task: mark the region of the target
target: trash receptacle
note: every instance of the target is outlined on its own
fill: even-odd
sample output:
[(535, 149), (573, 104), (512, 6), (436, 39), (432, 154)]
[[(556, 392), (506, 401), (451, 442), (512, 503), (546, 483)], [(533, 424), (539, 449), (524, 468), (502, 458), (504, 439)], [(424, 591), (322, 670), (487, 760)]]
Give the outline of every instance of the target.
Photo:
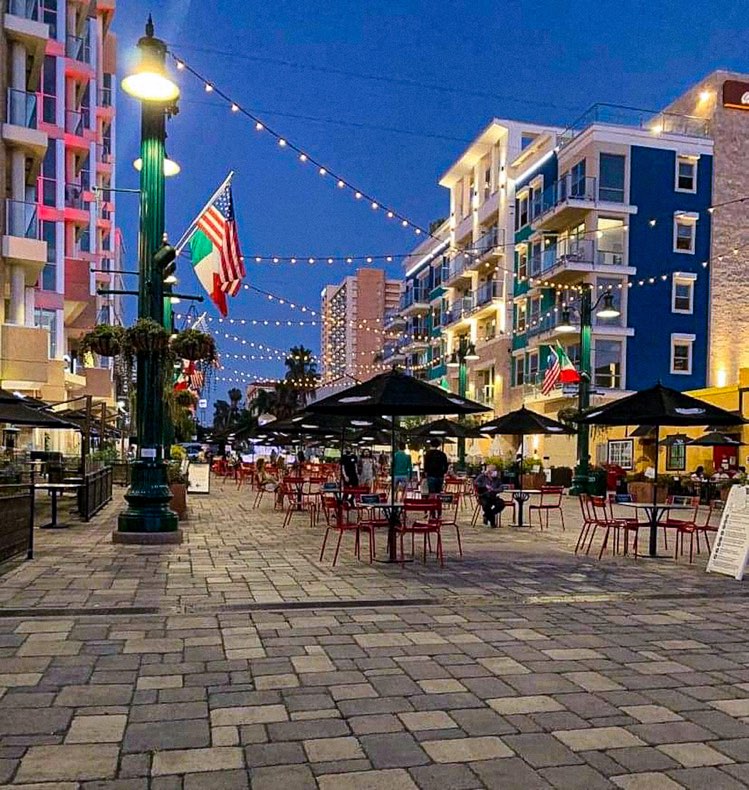
[(62, 462), (53, 461), (49, 461), (46, 466), (48, 481), (50, 483), (62, 483), (64, 480), (64, 471)]
[(605, 469), (598, 470), (594, 470), (590, 476), (589, 480), (590, 482), (590, 490), (593, 495), (598, 496), (605, 496), (607, 491), (607, 473)]

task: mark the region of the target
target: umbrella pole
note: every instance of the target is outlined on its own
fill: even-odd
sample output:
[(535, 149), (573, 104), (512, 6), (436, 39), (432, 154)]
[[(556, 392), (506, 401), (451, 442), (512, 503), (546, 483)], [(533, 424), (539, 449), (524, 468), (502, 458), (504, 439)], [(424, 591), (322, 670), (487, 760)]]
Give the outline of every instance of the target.
[(649, 553), (650, 557), (657, 557), (657, 533), (658, 529), (657, 508), (657, 484), (659, 460), (659, 426), (656, 426), (655, 459), (654, 469), (653, 494), (653, 505), (651, 513), (650, 535), (649, 542)]

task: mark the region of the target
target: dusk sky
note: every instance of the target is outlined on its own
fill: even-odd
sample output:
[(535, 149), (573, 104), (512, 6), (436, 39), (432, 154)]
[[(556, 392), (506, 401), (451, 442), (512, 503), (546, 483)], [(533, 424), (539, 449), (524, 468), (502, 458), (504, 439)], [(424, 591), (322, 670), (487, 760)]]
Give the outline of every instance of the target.
[[(749, 32), (743, 4), (728, 0), (691, 4), (662, 0), (634, 0), (564, 3), (415, 0), (375, 3), (338, 0), (277, 0), (273, 2), (167, 0), (160, 4), (124, 0), (118, 4), (115, 26), (119, 39), (120, 73), (124, 73), (149, 11), (153, 12), (157, 32), (192, 66), (246, 108), (355, 185), (421, 225), (448, 214), (448, 195), (436, 180), (493, 116), (567, 125), (596, 101), (657, 110), (715, 67), (748, 71)], [(168, 153), (182, 165), (182, 174), (167, 183), (167, 227), (174, 242), (230, 169), (235, 169), (234, 194), (240, 238), (248, 269), (247, 282), (317, 310), (322, 285), (340, 280), (352, 267), (345, 264), (253, 264), (254, 254), (310, 256), (406, 253), (418, 242), (418, 238), (305, 165), (221, 101), (211, 97), (193, 77), (180, 71), (180, 114), (168, 123)], [(137, 187), (136, 173), (128, 165), (138, 155), (139, 111), (137, 103), (120, 91), (118, 99), (118, 186)], [(300, 341), (319, 352), (319, 327), (245, 327), (225, 328), (253, 342), (284, 349)], [(230, 303), (230, 318), (311, 319), (245, 290)], [(282, 362), (234, 361), (228, 354), (251, 353), (251, 348), (218, 336), (226, 367), (275, 378), (283, 373)], [(137, 244), (137, 199), (124, 193), (118, 199), (118, 213), (128, 251), (125, 268), (134, 269)], [(200, 293), (188, 261), (180, 259), (180, 290)], [(218, 384), (213, 397), (224, 397), (229, 384)], [(393, 263), (388, 273), (398, 276), (401, 266)], [(209, 302), (209, 315), (219, 316)]]

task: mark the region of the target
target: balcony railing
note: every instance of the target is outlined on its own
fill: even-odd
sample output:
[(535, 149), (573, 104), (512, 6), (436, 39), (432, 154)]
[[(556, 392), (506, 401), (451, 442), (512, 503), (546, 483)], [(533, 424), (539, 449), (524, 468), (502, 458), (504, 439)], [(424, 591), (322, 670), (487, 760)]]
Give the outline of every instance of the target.
[(8, 199), (6, 199), (6, 216), (5, 218), (7, 235), (37, 240), (40, 239), (40, 225), (36, 203), (30, 203)]
[(545, 214), (561, 204), (571, 200), (578, 201), (589, 201), (593, 202), (597, 199), (596, 178), (589, 176), (577, 176), (571, 173), (567, 173), (563, 177), (542, 192), (540, 204), (534, 203), (534, 218)]
[(427, 304), (429, 300), (428, 296), (428, 292), (426, 288), (416, 287), (406, 291), (403, 295), (402, 300), (402, 308), (404, 309), (416, 304)]
[(16, 89), (9, 88), (7, 96), (7, 122), (14, 125), (32, 129), (37, 128), (37, 98), (36, 94)]
[(6, 8), (8, 13), (14, 16), (25, 18), (34, 21), (39, 21), (39, 0), (7, 0)]
[(473, 248), (476, 256), (481, 257), (497, 247), (499, 237), (498, 228), (493, 226), (481, 236), (478, 240), (473, 243)]
[(474, 307), (474, 297), (469, 295), (458, 299), (453, 302), (445, 313), (445, 324), (447, 325), (459, 321), (470, 314)]
[(67, 57), (86, 64), (90, 63), (91, 54), (90, 49), (90, 44), (87, 38), (70, 35), (66, 36), (66, 55)]
[(395, 343), (387, 343), (383, 348), (382, 357), (383, 361), (387, 361), (393, 358), (403, 355), (402, 348), (402, 344), (399, 342)]
[(501, 298), (503, 290), (501, 281), (490, 281), (481, 284), (475, 292), (475, 306), (477, 307), (482, 306), (491, 302), (496, 298)]
[(105, 107), (112, 107), (112, 87), (102, 87), (99, 92), (99, 102), (100, 106)]
[(400, 307), (396, 308), (392, 308), (385, 311), (384, 316), (384, 323), (388, 324), (404, 320), (400, 313), (401, 309)]
[(477, 396), (480, 403), (490, 406), (494, 404), (494, 385), (483, 385), (478, 390)]
[(84, 189), (81, 183), (65, 183), (65, 206), (68, 208), (72, 208), (82, 210), (87, 207), (87, 203), (84, 199)]
[(600, 244), (591, 239), (567, 240), (543, 249), (532, 254), (529, 261), (529, 272), (531, 277), (538, 277), (548, 272), (557, 266), (567, 264), (623, 266), (625, 262), (625, 256), (622, 244), (609, 240), (608, 244), (604, 239), (604, 244), (613, 249), (606, 249)]
[(80, 111), (66, 110), (65, 131), (79, 137), (83, 135), (83, 131), (85, 127), (85, 119), (84, 114)]
[(560, 143), (564, 147), (592, 124), (601, 124), (633, 127), (648, 131), (656, 136), (666, 134), (699, 137), (710, 137), (710, 123), (707, 119), (673, 113), (655, 111), (605, 104), (595, 104), (561, 134)]

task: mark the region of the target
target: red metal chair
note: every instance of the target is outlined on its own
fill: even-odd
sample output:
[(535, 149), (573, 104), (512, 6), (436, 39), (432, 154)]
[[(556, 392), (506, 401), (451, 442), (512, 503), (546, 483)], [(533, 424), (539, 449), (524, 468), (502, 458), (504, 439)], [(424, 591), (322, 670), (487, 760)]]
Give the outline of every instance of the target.
[(705, 519), (698, 524), (699, 506), (695, 509), (693, 521), (684, 520), (679, 522), (677, 526), (677, 531), (675, 543), (674, 559), (678, 559), (679, 553), (683, 556), (684, 552), (684, 536), (689, 535), (689, 563), (691, 564), (693, 560), (695, 537), (696, 539), (697, 554), (701, 554), (700, 539), (700, 532), (704, 538), (708, 553), (711, 549), (708, 533), (713, 532), (717, 532), (717, 527), (710, 524), (714, 508), (712, 502), (708, 507)]
[(564, 487), (550, 486), (542, 486), (541, 489), (540, 499), (538, 503), (530, 504), (528, 508), (530, 522), (535, 511), (538, 515), (540, 529), (544, 528), (544, 520), (541, 514), (545, 514), (545, 524), (547, 530), (549, 527), (549, 515), (552, 510), (558, 511), (561, 522), (562, 530), (565, 531), (564, 517), (562, 507), (562, 499), (564, 491)]
[[(412, 555), (415, 555), (415, 538), (417, 534), (423, 537), (424, 543), (424, 562), (426, 562), (427, 546), (431, 552), (431, 535), (435, 535), (437, 539), (437, 552), (441, 565), (444, 565), (444, 557), (442, 549), (441, 528), (441, 512), (442, 504), (440, 500), (434, 499), (410, 500), (406, 499), (403, 506), (403, 519), (398, 529), (400, 543), (401, 561), (404, 562), (404, 550), (403, 543), (405, 534), (412, 534)], [(419, 520), (415, 514), (420, 514), (423, 520)]]
[(454, 527), (456, 533), (459, 556), (463, 557), (460, 529), (457, 519), (461, 504), (461, 499), (460, 494), (455, 493), (436, 494), (436, 499), (440, 501), (441, 505), (441, 522), (443, 527)]
[[(338, 557), (343, 536), (346, 533), (353, 533), (355, 537), (354, 551), (356, 556), (360, 559), (360, 534), (365, 531), (369, 536), (369, 543), (370, 563), (374, 557), (374, 528), (370, 525), (363, 522), (351, 522), (344, 518), (344, 503), (339, 501), (335, 496), (323, 494), (323, 509), (325, 513), (327, 524), (321, 549), (320, 562), (323, 558), (330, 531), (338, 531), (338, 537), (332, 565), (335, 566)], [(329, 518), (333, 515), (332, 522)]]

